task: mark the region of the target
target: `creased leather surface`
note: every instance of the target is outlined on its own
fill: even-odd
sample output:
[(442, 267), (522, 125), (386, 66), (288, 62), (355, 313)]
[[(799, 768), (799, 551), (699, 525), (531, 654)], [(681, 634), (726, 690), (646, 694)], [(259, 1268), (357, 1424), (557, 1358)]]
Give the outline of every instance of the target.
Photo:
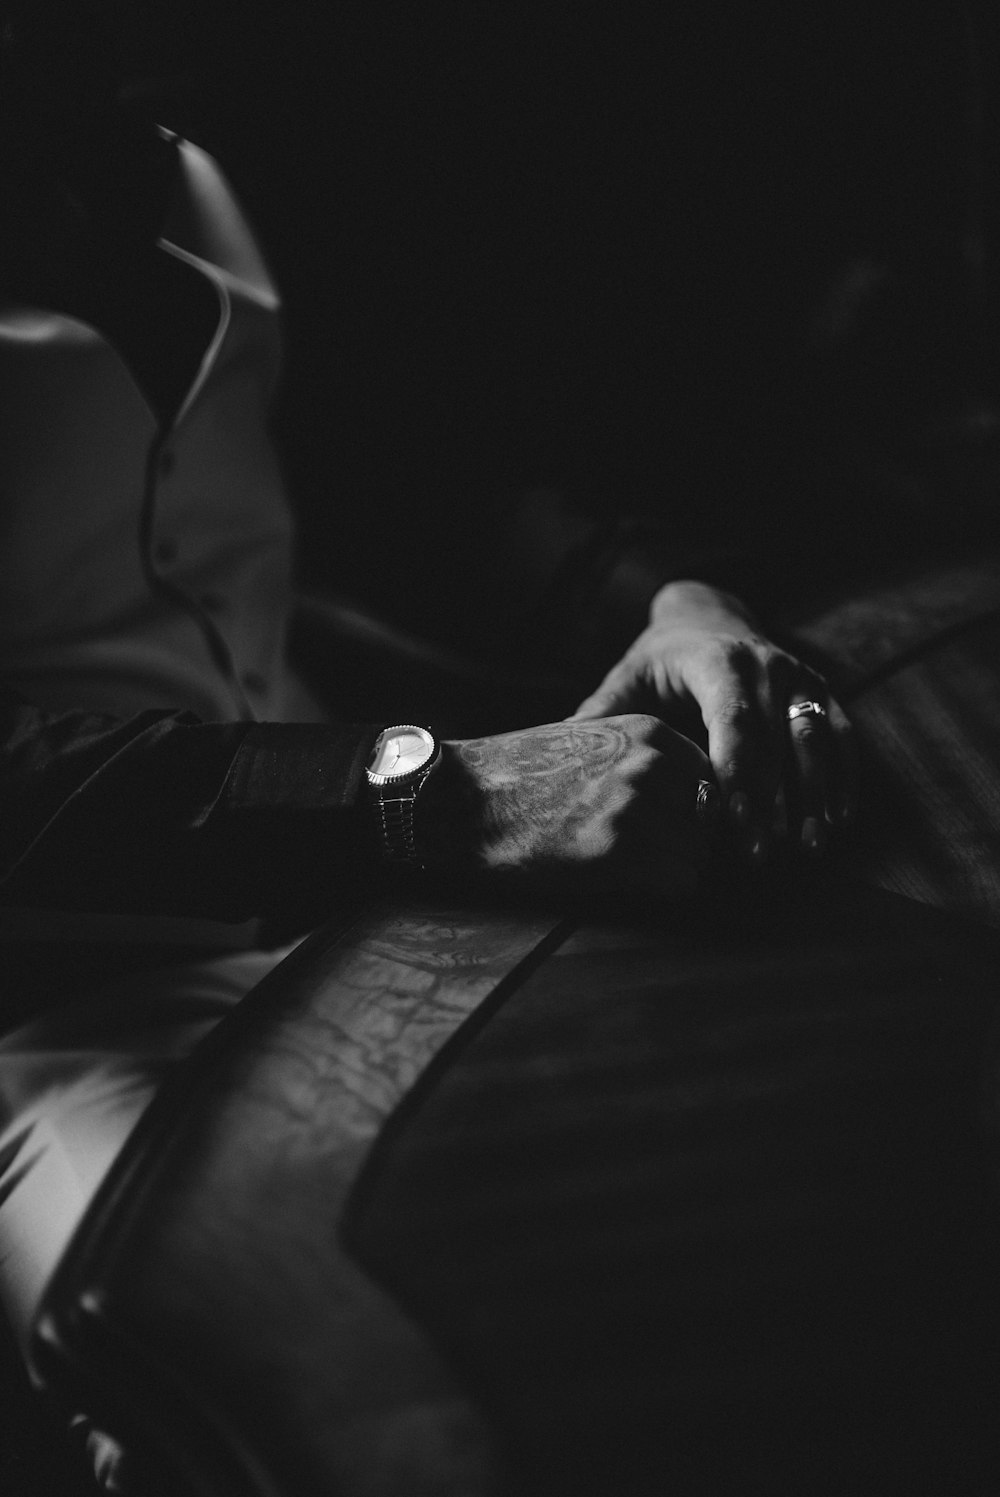
[(996, 1480), (995, 1396), (998, 1385), (997, 1207), (987, 1123), (977, 1112), (1000, 950), (991, 932), (972, 942), (965, 929), (908, 901), (829, 877), (796, 876), (731, 907), (707, 902), (652, 923), (585, 926), (506, 999), (391, 1140), (374, 1153), (354, 1199), (348, 1239), (356, 1254), (423, 1324), (434, 1327), (513, 1458), (520, 1494), (543, 1497), (768, 1494), (781, 1497), (979, 1492), (977, 1470)]
[(37, 1363), (64, 1385), (78, 1375), (83, 1396), (116, 1431), (152, 1442), (184, 1490), (258, 1497), (311, 1497), (320, 1492), (406, 1497), (417, 1494), (486, 1494), (494, 1483), (485, 1429), (426, 1337), (344, 1252), (338, 1234), (345, 1197), (384, 1119), (456, 1029), (554, 930), (553, 920), (482, 913), (475, 917), (431, 909), (398, 916), (381, 910), (353, 929), (347, 942), (318, 935), (298, 951), (220, 1028), (188, 1072), (182, 1094), (160, 1095), (95, 1209), (41, 1319)]
[(313, 1497), (313, 1493), (487, 1492), (498, 1471), (505, 1491), (537, 1497), (769, 1494), (980, 1494), (996, 1484), (1000, 1458), (991, 1410), (1000, 1379), (993, 1023), (997, 994), (997, 741), (995, 570), (991, 562), (893, 603), (889, 595), (816, 621), (810, 640), (851, 702), (864, 753), (862, 831), (825, 874), (775, 870), (764, 883), (720, 885), (689, 906), (566, 929), (519, 913), (379, 911), (344, 943), (317, 937), (219, 1033), (180, 1091), (162, 1101), (53, 1294), (38, 1350), (43, 1371), (177, 1458), (191, 1489), (210, 1497)]

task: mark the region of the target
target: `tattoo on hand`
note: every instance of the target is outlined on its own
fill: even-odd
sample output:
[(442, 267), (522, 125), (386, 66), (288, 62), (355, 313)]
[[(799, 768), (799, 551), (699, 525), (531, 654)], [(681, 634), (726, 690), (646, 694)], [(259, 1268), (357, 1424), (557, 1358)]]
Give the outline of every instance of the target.
[(507, 734), (457, 742), (453, 746), (465, 775), (465, 828), (452, 821), (452, 831), (470, 850), (480, 866), (513, 868), (530, 864), (539, 872), (550, 863), (573, 861), (580, 855), (581, 838), (600, 818), (618, 769), (628, 757), (631, 741), (622, 727), (604, 720), (552, 724)]
[(554, 724), (493, 737), (465, 740), (456, 745), (461, 759), (471, 770), (491, 776), (527, 778), (584, 773), (593, 774), (602, 773), (625, 758), (629, 746), (627, 736), (623, 729), (604, 720)]

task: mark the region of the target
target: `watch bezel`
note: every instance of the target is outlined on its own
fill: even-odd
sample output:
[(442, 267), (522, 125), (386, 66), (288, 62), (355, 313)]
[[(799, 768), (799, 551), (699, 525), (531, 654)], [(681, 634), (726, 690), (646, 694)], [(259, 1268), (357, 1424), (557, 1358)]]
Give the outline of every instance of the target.
[[(424, 726), (411, 723), (400, 723), (387, 726), (381, 730), (372, 748), (365, 771), (369, 785), (377, 787), (389, 786), (400, 787), (426, 773), (438, 750), (438, 744), (432, 732)], [(386, 736), (401, 732), (415, 733), (423, 739), (427, 746), (427, 753), (419, 764), (397, 773), (381, 773), (370, 768), (370, 763), (375, 757)]]

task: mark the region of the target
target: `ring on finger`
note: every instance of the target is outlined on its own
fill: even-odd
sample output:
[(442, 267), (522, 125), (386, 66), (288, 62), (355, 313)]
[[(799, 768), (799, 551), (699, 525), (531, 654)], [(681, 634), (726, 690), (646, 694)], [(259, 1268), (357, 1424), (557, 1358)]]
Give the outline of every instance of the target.
[(701, 824), (710, 825), (716, 820), (720, 803), (719, 791), (715, 785), (704, 779), (700, 779), (697, 786), (695, 804), (695, 817)]
[(826, 708), (819, 702), (812, 699), (793, 703), (787, 708), (786, 716), (790, 723), (801, 717), (808, 716), (826, 719), (827, 715)]

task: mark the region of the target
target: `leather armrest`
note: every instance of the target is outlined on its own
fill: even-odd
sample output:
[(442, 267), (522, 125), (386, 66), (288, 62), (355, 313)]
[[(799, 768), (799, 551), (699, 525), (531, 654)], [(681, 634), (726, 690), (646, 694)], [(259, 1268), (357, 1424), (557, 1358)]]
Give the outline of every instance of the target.
[(168, 1490), (208, 1497), (347, 1497), (482, 1494), (495, 1490), (495, 1462), (483, 1422), (426, 1336), (344, 1250), (339, 1231), (347, 1197), (385, 1120), (468, 1015), (503, 986), (554, 929), (552, 920), (428, 911), (402, 918), (381, 910), (347, 931), (319, 932), (294, 952), (210, 1037), (144, 1116), (79, 1230), (40, 1310), (32, 1354), (34, 1375), (69, 1406), (84, 1410), (125, 1445), (143, 1448), (169, 1475)]

